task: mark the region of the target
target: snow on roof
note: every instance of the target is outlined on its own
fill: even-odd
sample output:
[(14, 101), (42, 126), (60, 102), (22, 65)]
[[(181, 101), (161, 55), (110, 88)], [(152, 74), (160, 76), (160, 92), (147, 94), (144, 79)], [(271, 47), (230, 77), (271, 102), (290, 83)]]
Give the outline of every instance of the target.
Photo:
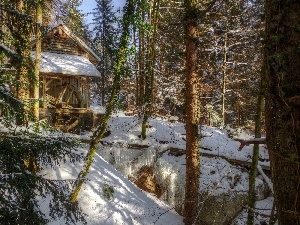
[[(69, 75), (82, 76), (86, 76), (101, 77), (101, 76), (100, 72), (96, 69), (95, 65), (90, 62), (86, 57), (77, 55), (63, 54), (54, 53), (46, 52), (42, 52), (40, 72), (47, 73), (53, 73)], [(35, 51), (31, 52), (31, 56), (35, 58)]]

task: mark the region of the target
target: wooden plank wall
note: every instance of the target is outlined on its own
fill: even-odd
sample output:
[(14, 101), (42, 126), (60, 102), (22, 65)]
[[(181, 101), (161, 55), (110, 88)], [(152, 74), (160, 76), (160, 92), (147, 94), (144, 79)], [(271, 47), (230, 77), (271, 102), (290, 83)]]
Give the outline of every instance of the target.
[[(51, 101), (53, 106), (55, 100), (62, 105), (62, 107), (85, 108), (89, 108), (89, 87), (88, 78), (84, 77), (74, 76), (63, 76), (59, 75), (57, 76), (46, 74), (44, 80), (45, 87), (42, 87), (43, 93), (40, 93), (46, 101)], [(44, 104), (44, 108), (52, 107), (48, 104)], [(66, 106), (65, 104), (70, 105)]]
[[(48, 52), (66, 54), (71, 54), (84, 56), (88, 57), (88, 53), (84, 50), (73, 40), (59, 27), (57, 27), (45, 37), (42, 40), (42, 49), (44, 52)], [(35, 43), (32, 47), (32, 50), (36, 51), (35, 50)]]

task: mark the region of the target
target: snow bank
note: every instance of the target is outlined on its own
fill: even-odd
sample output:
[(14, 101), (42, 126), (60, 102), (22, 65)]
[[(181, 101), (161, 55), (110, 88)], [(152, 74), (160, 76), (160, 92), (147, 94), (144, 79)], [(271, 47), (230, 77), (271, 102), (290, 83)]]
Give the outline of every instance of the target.
[[(153, 196), (139, 189), (135, 186), (118, 172), (107, 162), (103, 160), (100, 156), (96, 154), (95, 159), (89, 174), (88, 179), (84, 185), (79, 195), (78, 202), (83, 211), (86, 215), (87, 224), (91, 225), (95, 224), (100, 225), (133, 224), (138, 225), (153, 224), (160, 225), (170, 224), (175, 225), (179, 225), (183, 224), (182, 219), (174, 210), (165, 203), (157, 199)], [(80, 170), (82, 165), (65, 164), (61, 164), (59, 168), (49, 169), (43, 172), (46, 178), (53, 179), (75, 179)], [(63, 221), (53, 221), (48, 225), (56, 225), (63, 224)], [(109, 190), (113, 190), (110, 201), (107, 197)], [(46, 215), (47, 213), (47, 208), (44, 208)], [(80, 150), (86, 152), (85, 148)]]
[[(158, 148), (161, 150), (172, 148), (185, 149), (186, 143), (186, 131), (183, 123), (178, 122), (174, 124), (163, 119), (149, 119), (150, 128), (147, 128), (147, 136), (145, 140), (142, 140), (139, 136), (141, 132), (141, 119), (135, 116), (125, 116), (121, 113), (113, 116), (109, 122), (108, 128), (111, 132), (111, 135), (103, 139), (106, 142), (112, 143), (133, 144), (146, 145)], [(222, 131), (216, 128), (207, 126), (202, 126), (198, 128), (201, 135), (200, 144), (200, 152), (218, 156), (222, 156), (230, 159), (234, 159), (246, 162), (251, 162), (252, 160), (253, 145), (245, 146), (242, 151), (238, 151), (240, 144), (241, 143), (228, 137), (228, 135)], [(259, 161), (259, 165), (264, 166), (270, 166), (268, 153), (264, 146), (260, 146)]]
[[(248, 173), (239, 168), (235, 167), (224, 159), (216, 157), (215, 158), (201, 157), (200, 163), (201, 167), (200, 169), (199, 192), (211, 196), (219, 196), (226, 193), (232, 195), (232, 197), (238, 194), (243, 195), (248, 192)], [(185, 191), (185, 174), (186, 172), (185, 155), (177, 157), (168, 154), (166, 151), (161, 157), (157, 159), (157, 163), (155, 165), (155, 171), (157, 182), (161, 185), (166, 188), (165, 199), (169, 202), (171, 206), (183, 207)], [(263, 186), (263, 181), (257, 178), (256, 181), (256, 186)]]

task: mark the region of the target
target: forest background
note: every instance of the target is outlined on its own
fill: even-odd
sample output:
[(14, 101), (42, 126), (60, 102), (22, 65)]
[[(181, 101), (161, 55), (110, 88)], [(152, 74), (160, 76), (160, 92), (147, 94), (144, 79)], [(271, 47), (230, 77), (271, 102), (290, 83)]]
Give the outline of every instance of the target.
[[(133, 110), (142, 116), (142, 124), (141, 138), (145, 139), (148, 118), (155, 115), (178, 116), (179, 120), (186, 123), (187, 137), (187, 180), (186, 199), (195, 199), (187, 202), (187, 224), (194, 220), (197, 213), (189, 202), (197, 206), (197, 198), (194, 194), (198, 186), (195, 171), (199, 171), (198, 143), (198, 123), (212, 126), (254, 129), (255, 119), (266, 122), (266, 130), (268, 147), (274, 162), (273, 175), (278, 213), (281, 221), (299, 222), (299, 178), (299, 111), (298, 107), (299, 77), (300, 71), (296, 64), (299, 55), (296, 50), (298, 42), (297, 26), (299, 18), (293, 9), (299, 9), (299, 3), (295, 1), (280, 2), (252, 0), (230, 1), (165, 1), (161, 0), (145, 1), (127, 0), (121, 20), (113, 13), (111, 1), (97, 1), (93, 30), (89, 30), (84, 20), (84, 14), (78, 9), (82, 1), (18, 1), (1, 1), (1, 41), (1, 66), (9, 57), (15, 64), (16, 74), (5, 72), (5, 79), (0, 78), (3, 85), (14, 81), (17, 88), (17, 97), (21, 102), (15, 100), (2, 93), (5, 105), (17, 112), (14, 116), (18, 125), (28, 124), (29, 120), (36, 120), (37, 116), (31, 118), (28, 109), (32, 109), (34, 116), (38, 111), (38, 100), (31, 106), (23, 105), (29, 98), (38, 99), (35, 94), (38, 87), (38, 67), (32, 67), (33, 62), (29, 60), (30, 42), (33, 34), (39, 40), (44, 28), (56, 21), (62, 21), (79, 37), (91, 45), (101, 59), (99, 66), (103, 78), (93, 81), (93, 98), (96, 103), (106, 107), (106, 112), (101, 126), (97, 128), (90, 146), (90, 154), (86, 159), (85, 171), (79, 174), (79, 186), (88, 171), (95, 148), (105, 133), (107, 122), (112, 112), (116, 107)], [(23, 159), (17, 159), (17, 168), (7, 164), (7, 171), (29, 171), (35, 175), (37, 153), (27, 148), (23, 153)], [(256, 100), (267, 89), (266, 108), (266, 120), (260, 120), (258, 108), (262, 101)], [(76, 188), (71, 196), (71, 201), (76, 200)], [(280, 170), (279, 165), (285, 165), (285, 174)], [(39, 19), (42, 12), (44, 16), (43, 24)], [(283, 190), (284, 185), (288, 187), (289, 192)], [(23, 197), (28, 200), (28, 196), (25, 191)], [(28, 193), (34, 194), (32, 187)], [(57, 153), (52, 152), (54, 157), (58, 157)], [(24, 204), (24, 199), (17, 204)], [(5, 142), (6, 148), (10, 144)]]

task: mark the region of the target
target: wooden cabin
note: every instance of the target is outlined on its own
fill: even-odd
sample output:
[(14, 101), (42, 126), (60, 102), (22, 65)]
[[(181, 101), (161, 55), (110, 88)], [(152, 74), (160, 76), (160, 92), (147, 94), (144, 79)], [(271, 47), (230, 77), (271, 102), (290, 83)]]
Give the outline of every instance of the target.
[[(42, 54), (40, 68), (40, 80), (42, 84), (40, 90), (40, 97), (41, 101), (40, 108), (40, 119), (47, 118), (54, 125), (68, 131), (79, 125), (88, 129), (95, 125), (95, 116), (89, 108), (90, 104), (89, 98), (90, 98), (90, 77), (102, 77), (96, 67), (100, 59), (82, 40), (76, 37), (65, 25), (61, 24), (48, 32), (42, 39)], [(35, 44), (33, 41), (32, 46), (32, 57), (35, 57)]]

